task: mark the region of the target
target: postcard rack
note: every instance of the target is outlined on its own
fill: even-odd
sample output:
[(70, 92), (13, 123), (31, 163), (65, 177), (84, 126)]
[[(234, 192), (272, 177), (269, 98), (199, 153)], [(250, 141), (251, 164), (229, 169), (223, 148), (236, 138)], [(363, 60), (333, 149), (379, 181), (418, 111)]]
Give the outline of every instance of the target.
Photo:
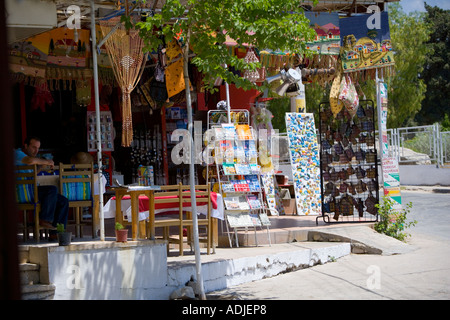
[(225, 221), (226, 232), (228, 236), (230, 247), (233, 246), (232, 242), (233, 234), (236, 247), (239, 247), (238, 231), (253, 229), (255, 237), (255, 244), (258, 245), (257, 234), (256, 232), (258, 227), (267, 229), (268, 242), (271, 244), (269, 231), (270, 221), (267, 215), (262, 192), (260, 167), (257, 162), (257, 152), (253, 129), (247, 124), (222, 123), (222, 125), (213, 127), (215, 137), (214, 146), (215, 172), (210, 175), (216, 178), (219, 186), (219, 191), (222, 195), (224, 203)]

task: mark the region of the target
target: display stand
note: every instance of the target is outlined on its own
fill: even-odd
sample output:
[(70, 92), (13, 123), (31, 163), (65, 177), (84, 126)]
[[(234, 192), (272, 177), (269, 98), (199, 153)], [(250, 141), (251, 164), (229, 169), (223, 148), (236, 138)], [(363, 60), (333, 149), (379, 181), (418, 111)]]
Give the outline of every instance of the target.
[[(113, 166), (112, 165), (112, 153), (114, 149), (115, 130), (113, 124), (113, 119), (111, 111), (100, 111), (100, 121), (101, 139), (102, 143), (101, 147), (102, 151), (102, 173), (106, 180), (106, 187), (110, 187), (112, 183)], [(97, 156), (97, 145), (96, 126), (97, 116), (95, 111), (87, 111), (87, 140), (88, 152), (92, 155), (95, 162), (94, 168), (98, 171)]]
[[(253, 129), (247, 124), (222, 123), (211, 127), (214, 132), (214, 143), (209, 144), (214, 148), (214, 160), (215, 173), (212, 175), (208, 169), (208, 181), (216, 177), (219, 187), (219, 192), (223, 194), (226, 232), (228, 236), (230, 247), (232, 247), (232, 234), (234, 234), (236, 246), (239, 247), (238, 238), (237, 233), (239, 229), (243, 229), (247, 232), (249, 228), (253, 228), (255, 235), (255, 242), (258, 246), (256, 228), (258, 227), (267, 229), (268, 240), (271, 245), (269, 228), (270, 224), (264, 204), (262, 193), (260, 174), (260, 168), (257, 162), (257, 152)], [(208, 120), (208, 127), (210, 123)]]
[[(211, 129), (211, 128), (219, 126), (223, 123), (228, 123), (228, 112), (223, 110), (209, 110), (207, 120), (207, 129)], [(249, 111), (245, 109), (233, 109), (230, 114), (231, 123), (238, 125), (250, 125), (250, 120)]]
[[(377, 154), (375, 147), (375, 135), (374, 106), (371, 100), (360, 100), (356, 115), (352, 118), (344, 107), (334, 118), (329, 103), (321, 103), (320, 108), (321, 169), (322, 189), (322, 220), (327, 223), (374, 222), (378, 220), (378, 213), (375, 205), (379, 203), (378, 165)], [(332, 215), (333, 222), (328, 215)]]
[(319, 149), (313, 114), (309, 113), (286, 113), (286, 125), (288, 136), (289, 148), (297, 212), (298, 215), (321, 215), (321, 191), (320, 168)]

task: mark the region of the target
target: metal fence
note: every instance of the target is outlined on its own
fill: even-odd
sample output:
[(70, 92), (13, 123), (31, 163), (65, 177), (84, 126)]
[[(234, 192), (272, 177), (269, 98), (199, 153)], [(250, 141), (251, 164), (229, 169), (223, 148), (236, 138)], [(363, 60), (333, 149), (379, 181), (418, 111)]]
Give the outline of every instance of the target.
[(450, 131), (440, 132), (439, 124), (433, 125), (412, 127), (389, 129), (387, 131), (388, 135), (389, 155), (398, 158), (399, 164), (436, 164), (436, 166), (450, 166)]
[(442, 160), (441, 165), (446, 166), (450, 166), (450, 131), (443, 131), (445, 132), (440, 132), (440, 139), (442, 147)]

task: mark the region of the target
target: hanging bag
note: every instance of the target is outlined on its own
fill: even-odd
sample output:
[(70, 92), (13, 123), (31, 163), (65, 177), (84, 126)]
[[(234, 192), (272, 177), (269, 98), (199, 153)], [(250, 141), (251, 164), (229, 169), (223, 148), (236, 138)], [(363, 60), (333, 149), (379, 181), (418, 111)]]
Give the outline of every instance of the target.
[(330, 177), (331, 181), (336, 182), (338, 179), (339, 181), (339, 173), (334, 170), (336, 169), (332, 168), (331, 170)]
[(357, 111), (358, 110), (359, 100), (358, 94), (354, 85), (351, 79), (347, 74), (342, 80), (341, 82), (339, 98), (343, 103), (346, 109), (349, 113), (352, 118), (353, 118)]
[(322, 175), (324, 181), (329, 181), (331, 177), (330, 172), (329, 174), (328, 170), (327, 170), (323, 172)]
[(371, 151), (370, 149), (366, 155), (366, 162), (369, 163), (375, 163), (376, 161), (376, 151), (372, 150)]
[(355, 157), (355, 154), (351, 146), (349, 146), (346, 150), (345, 148), (345, 153), (349, 161), (350, 161), (354, 158), (352, 157)]
[(367, 211), (368, 212), (373, 215), (375, 215), (377, 214), (378, 210), (375, 206), (377, 203), (377, 201), (374, 196), (370, 193), (368, 197), (365, 201), (365, 204)]
[(342, 72), (341, 68), (338, 68), (334, 78), (332, 84), (330, 91), (329, 102), (330, 100), (330, 106), (333, 116), (336, 118), (338, 114), (344, 106), (342, 102), (339, 98), (340, 86), (342, 78)]

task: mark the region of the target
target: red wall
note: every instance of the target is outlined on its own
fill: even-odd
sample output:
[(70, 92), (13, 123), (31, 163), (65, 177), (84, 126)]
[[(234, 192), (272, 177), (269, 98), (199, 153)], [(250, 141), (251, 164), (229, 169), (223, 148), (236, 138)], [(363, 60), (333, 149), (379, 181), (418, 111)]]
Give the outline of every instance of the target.
[[(236, 88), (234, 84), (229, 84), (230, 105), (231, 109), (249, 109), (251, 104), (255, 102), (255, 100), (258, 96), (263, 94), (260, 91), (253, 89), (246, 91), (240, 88)], [(225, 85), (220, 85), (220, 100), (226, 100), (226, 90)]]

